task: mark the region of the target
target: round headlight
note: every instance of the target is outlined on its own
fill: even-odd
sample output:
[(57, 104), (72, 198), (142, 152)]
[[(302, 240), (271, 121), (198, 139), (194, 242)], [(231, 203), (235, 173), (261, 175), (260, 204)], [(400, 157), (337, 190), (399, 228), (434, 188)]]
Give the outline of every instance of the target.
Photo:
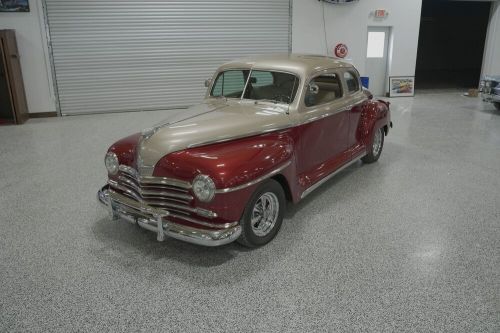
[(111, 152), (108, 152), (105, 157), (105, 165), (107, 169), (107, 171), (111, 174), (115, 174), (118, 172), (119, 166), (119, 162), (117, 157), (115, 153)]
[(193, 191), (195, 195), (200, 201), (204, 202), (208, 202), (212, 200), (215, 194), (215, 184), (209, 176), (200, 174), (196, 176), (193, 182)]

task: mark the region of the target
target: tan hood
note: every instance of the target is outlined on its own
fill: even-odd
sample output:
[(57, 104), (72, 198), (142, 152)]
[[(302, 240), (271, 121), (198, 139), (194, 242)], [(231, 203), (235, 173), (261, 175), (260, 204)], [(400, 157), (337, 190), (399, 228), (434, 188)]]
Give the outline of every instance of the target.
[(279, 129), (289, 127), (291, 123), (287, 111), (287, 106), (273, 103), (257, 103), (253, 101), (229, 100), (221, 99), (216, 101), (211, 99), (175, 114), (165, 121), (153, 128), (144, 130), (139, 145), (137, 163), (141, 175), (151, 175), (156, 164), (162, 157), (170, 153), (191, 147), (269, 132)]

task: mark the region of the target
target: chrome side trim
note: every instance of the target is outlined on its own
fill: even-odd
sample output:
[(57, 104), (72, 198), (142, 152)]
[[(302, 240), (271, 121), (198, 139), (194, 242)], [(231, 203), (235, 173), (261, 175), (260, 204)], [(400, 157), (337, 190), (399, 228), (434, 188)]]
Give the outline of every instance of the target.
[(120, 171), (127, 173), (133, 176), (137, 179), (144, 184), (158, 184), (175, 186), (180, 187), (186, 189), (190, 189), (192, 185), (188, 182), (170, 178), (164, 177), (144, 176), (140, 176), (138, 172), (134, 169), (128, 166), (124, 165), (120, 165), (119, 168)]
[[(312, 122), (326, 118), (335, 115), (339, 113), (348, 111), (357, 106), (363, 103), (366, 99), (362, 99), (362, 100), (350, 104), (345, 106), (343, 106), (333, 111), (324, 113), (323, 114), (307, 118), (307, 115), (305, 115), (303, 120), (299, 123), (299, 126), (302, 125), (308, 124)], [(326, 106), (330, 103), (326, 103), (318, 106), (308, 108), (310, 112), (311, 111), (315, 109), (313, 108), (321, 108)], [(334, 100), (332, 103), (338, 102), (340, 99), (338, 100)]]
[(237, 191), (256, 184), (279, 173), (291, 164), (291, 160), (287, 161), (283, 165), (269, 173), (266, 174), (249, 182), (235, 187), (216, 190), (216, 194), (227, 193)]
[(194, 148), (211, 144), (221, 143), (233, 140), (241, 139), (254, 136), (287, 129), (297, 126), (293, 124), (287, 124), (286, 126), (282, 126), (278, 127), (270, 128), (263, 131), (256, 131), (241, 135), (228, 137), (221, 137), (209, 140), (197, 142), (191, 144), (186, 148)]
[(308, 195), (313, 191), (329, 180), (336, 175), (346, 168), (355, 163), (359, 160), (366, 155), (366, 153), (362, 153), (362, 154), (350, 161), (345, 164), (338, 169), (321, 179), (317, 182), (312, 185), (304, 191), (301, 195), (301, 199), (305, 198)]
[(326, 113), (303, 120), (300, 124), (300, 125), (304, 125), (329, 117), (339, 113), (347, 111), (347, 109), (346, 108), (342, 108), (335, 111)]

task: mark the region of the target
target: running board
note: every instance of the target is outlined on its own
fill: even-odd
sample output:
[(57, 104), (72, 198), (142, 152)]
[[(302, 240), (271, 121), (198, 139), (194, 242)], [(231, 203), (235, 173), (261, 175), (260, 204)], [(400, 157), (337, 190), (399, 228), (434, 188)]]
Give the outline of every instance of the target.
[(301, 195), (301, 199), (305, 198), (308, 195), (323, 184), (339, 173), (346, 168), (355, 163), (365, 156), (367, 154), (363, 153), (364, 154), (360, 155), (354, 159), (349, 162), (345, 164), (341, 167), (327, 176), (323, 178), (305, 190)]

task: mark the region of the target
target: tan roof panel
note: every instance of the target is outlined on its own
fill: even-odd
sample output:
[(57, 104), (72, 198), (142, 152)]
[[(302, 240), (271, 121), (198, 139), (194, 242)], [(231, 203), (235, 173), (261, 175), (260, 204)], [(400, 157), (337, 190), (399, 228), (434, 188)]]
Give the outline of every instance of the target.
[(226, 63), (220, 67), (220, 71), (231, 68), (243, 68), (266, 69), (273, 69), (287, 71), (303, 75), (308, 75), (313, 72), (331, 68), (336, 68), (353, 67), (352, 64), (327, 56), (303, 54), (272, 54), (255, 56), (239, 59)]

